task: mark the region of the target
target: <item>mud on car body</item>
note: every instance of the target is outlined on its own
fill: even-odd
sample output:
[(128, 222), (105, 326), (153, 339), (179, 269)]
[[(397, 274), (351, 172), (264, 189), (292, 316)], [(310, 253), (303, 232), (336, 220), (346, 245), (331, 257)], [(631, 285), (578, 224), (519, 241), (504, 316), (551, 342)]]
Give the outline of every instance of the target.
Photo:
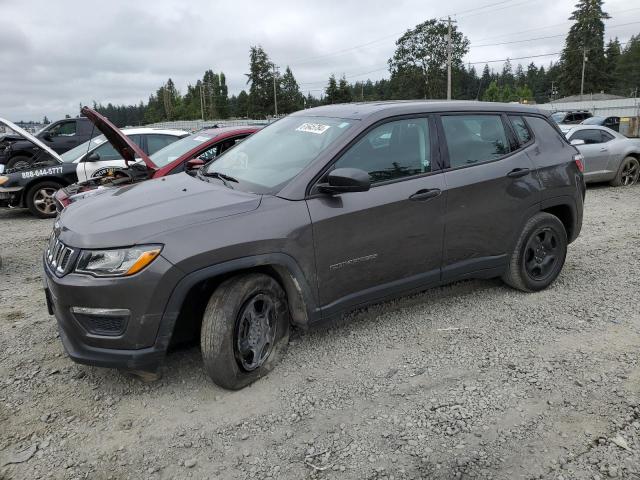
[[(53, 195), (60, 188), (97, 175), (104, 175), (126, 165), (122, 157), (108, 141), (104, 135), (98, 136), (62, 154), (58, 154), (50, 149), (37, 138), (20, 129), (15, 131), (20, 133), (24, 142), (32, 142), (40, 152), (38, 161), (22, 168), (10, 168), (0, 176), (0, 206), (11, 207), (28, 208), (32, 214), (41, 218), (50, 218), (56, 215)], [(125, 129), (124, 133), (145, 152), (153, 152), (187, 135), (183, 130), (164, 130), (148, 128)], [(11, 124), (1, 119), (2, 123)], [(14, 125), (12, 129), (20, 128)]]
[[(106, 189), (158, 178), (187, 171), (195, 171), (206, 163), (212, 161), (221, 154), (261, 128), (257, 126), (236, 126), (234, 127), (218, 127), (203, 129), (176, 142), (142, 160), (127, 167), (114, 170), (108, 175), (101, 176), (96, 174), (93, 178), (73, 184), (59, 190), (55, 196), (55, 201), (58, 211), (79, 200), (103, 193)], [(118, 135), (119, 131), (114, 127), (114, 135)]]
[(205, 370), (216, 383), (231, 390), (244, 387), (272, 370), (286, 347), (291, 325), (306, 327), (361, 306), (462, 279), (502, 277), (508, 285), (526, 292), (539, 291), (554, 282), (562, 270), (568, 246), (581, 231), (585, 187), (580, 156), (541, 110), (527, 106), (473, 102), (386, 102), (326, 106), (298, 112), (271, 124), (191, 175), (179, 174), (117, 188), (70, 205), (58, 216), (43, 260), (47, 305), (57, 320), (61, 339), (70, 357), (81, 363), (141, 371), (156, 371), (173, 341), (199, 339)]

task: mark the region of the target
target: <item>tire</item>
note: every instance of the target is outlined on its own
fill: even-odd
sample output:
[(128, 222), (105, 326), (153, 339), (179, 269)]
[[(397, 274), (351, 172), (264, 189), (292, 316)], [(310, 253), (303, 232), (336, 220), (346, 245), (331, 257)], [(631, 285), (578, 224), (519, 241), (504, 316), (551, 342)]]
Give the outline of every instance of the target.
[(8, 160), (6, 165), (6, 169), (17, 168), (25, 168), (30, 166), (32, 162), (32, 158), (27, 156), (21, 155), (16, 155)]
[(526, 223), (510, 258), (508, 268), (502, 278), (505, 283), (516, 289), (527, 292), (533, 292), (543, 290), (554, 282), (562, 270), (566, 257), (568, 241), (566, 231), (561, 221), (555, 216), (548, 213), (540, 212), (535, 215)]
[(62, 184), (52, 181), (43, 181), (31, 186), (27, 192), (25, 202), (27, 207), (34, 216), (45, 219), (48, 218), (54, 218), (57, 214), (55, 204), (53, 200), (53, 196), (58, 189), (62, 188)]
[(639, 160), (630, 156), (624, 158), (619, 168), (615, 178), (609, 183), (613, 186), (630, 186), (637, 183), (640, 175), (640, 164)]
[[(218, 385), (229, 390), (238, 390), (250, 384), (269, 373), (275, 366), (286, 350), (289, 337), (290, 317), (285, 293), (281, 287), (272, 277), (262, 274), (252, 273), (231, 278), (223, 282), (213, 293), (204, 313), (201, 330), (201, 348), (204, 366), (208, 375)], [(265, 333), (263, 329), (267, 325), (271, 326), (270, 333)]]

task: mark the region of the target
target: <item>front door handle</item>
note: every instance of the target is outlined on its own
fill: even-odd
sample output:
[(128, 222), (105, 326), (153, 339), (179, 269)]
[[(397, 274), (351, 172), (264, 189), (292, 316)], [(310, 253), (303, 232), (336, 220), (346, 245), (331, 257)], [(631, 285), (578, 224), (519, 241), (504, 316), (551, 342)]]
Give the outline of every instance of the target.
[(516, 168), (507, 174), (508, 177), (513, 178), (518, 178), (523, 177), (529, 174), (531, 169), (527, 168)]
[(604, 152), (608, 151), (608, 148), (607, 147), (603, 147), (599, 150), (602, 152)]
[(409, 198), (409, 200), (416, 201), (424, 201), (438, 196), (442, 193), (440, 189), (435, 188), (433, 189), (422, 189), (413, 194)]

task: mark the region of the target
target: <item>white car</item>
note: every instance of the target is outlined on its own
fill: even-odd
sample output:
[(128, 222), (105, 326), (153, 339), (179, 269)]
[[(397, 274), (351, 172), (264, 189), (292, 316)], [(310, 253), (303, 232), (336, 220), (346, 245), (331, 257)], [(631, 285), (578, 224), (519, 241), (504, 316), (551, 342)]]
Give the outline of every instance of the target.
[(609, 182), (615, 186), (630, 186), (637, 183), (640, 175), (640, 139), (634, 139), (628, 138), (606, 127), (594, 125), (559, 125), (569, 142), (576, 147), (584, 157), (585, 170), (584, 175), (586, 182)]
[[(107, 140), (104, 135), (100, 135), (60, 155), (64, 163), (77, 163), (76, 171), (79, 183), (93, 177), (102, 176), (106, 171), (116, 168), (124, 168), (126, 164), (119, 154)], [(169, 129), (142, 128), (126, 128), (121, 131), (130, 138), (146, 153), (150, 155), (179, 139), (189, 135), (186, 131)]]

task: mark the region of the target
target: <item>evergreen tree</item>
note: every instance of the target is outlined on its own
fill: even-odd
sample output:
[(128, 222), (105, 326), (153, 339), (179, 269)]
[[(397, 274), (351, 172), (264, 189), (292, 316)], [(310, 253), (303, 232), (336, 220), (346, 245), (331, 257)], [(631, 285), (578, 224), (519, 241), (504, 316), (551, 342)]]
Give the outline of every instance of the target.
[(618, 89), (619, 93), (631, 96), (640, 96), (640, 34), (631, 38), (623, 50), (619, 58), (616, 73)]
[(488, 65), (489, 64), (485, 64), (479, 84), (478, 91), (476, 95), (476, 99), (484, 99), (484, 93), (489, 87), (492, 81), (492, 77), (490, 69)]
[(248, 79), (246, 83), (250, 85), (249, 92), (249, 115), (257, 118), (261, 118), (274, 113), (273, 83), (273, 65), (265, 51), (261, 46), (252, 46), (250, 49), (250, 73), (246, 74)]
[(606, 88), (607, 80), (605, 71), (606, 63), (604, 51), (604, 20), (611, 17), (602, 10), (603, 0), (579, 0), (574, 11), (569, 19), (575, 21), (567, 36), (561, 58), (562, 67), (561, 86), (564, 92), (570, 94), (580, 93), (583, 58), (585, 54), (588, 60), (586, 63), (584, 79), (584, 92), (598, 92)]
[(291, 113), (303, 108), (303, 97), (298, 84), (289, 66), (287, 66), (281, 81), (281, 99), (279, 99), (280, 110), (284, 113)]
[(352, 101), (352, 93), (348, 83), (344, 74), (339, 81), (338, 86), (338, 94), (337, 103), (348, 103)]
[(328, 84), (325, 90), (326, 97), (325, 98), (325, 103), (330, 104), (339, 103), (339, 93), (338, 86), (336, 80), (335, 75), (332, 74), (329, 79)]
[(615, 40), (610, 40), (605, 51), (605, 58), (606, 66), (605, 70), (606, 76), (606, 92), (612, 93), (617, 90), (618, 84), (617, 71), (618, 63), (621, 53), (621, 45), (617, 37)]

